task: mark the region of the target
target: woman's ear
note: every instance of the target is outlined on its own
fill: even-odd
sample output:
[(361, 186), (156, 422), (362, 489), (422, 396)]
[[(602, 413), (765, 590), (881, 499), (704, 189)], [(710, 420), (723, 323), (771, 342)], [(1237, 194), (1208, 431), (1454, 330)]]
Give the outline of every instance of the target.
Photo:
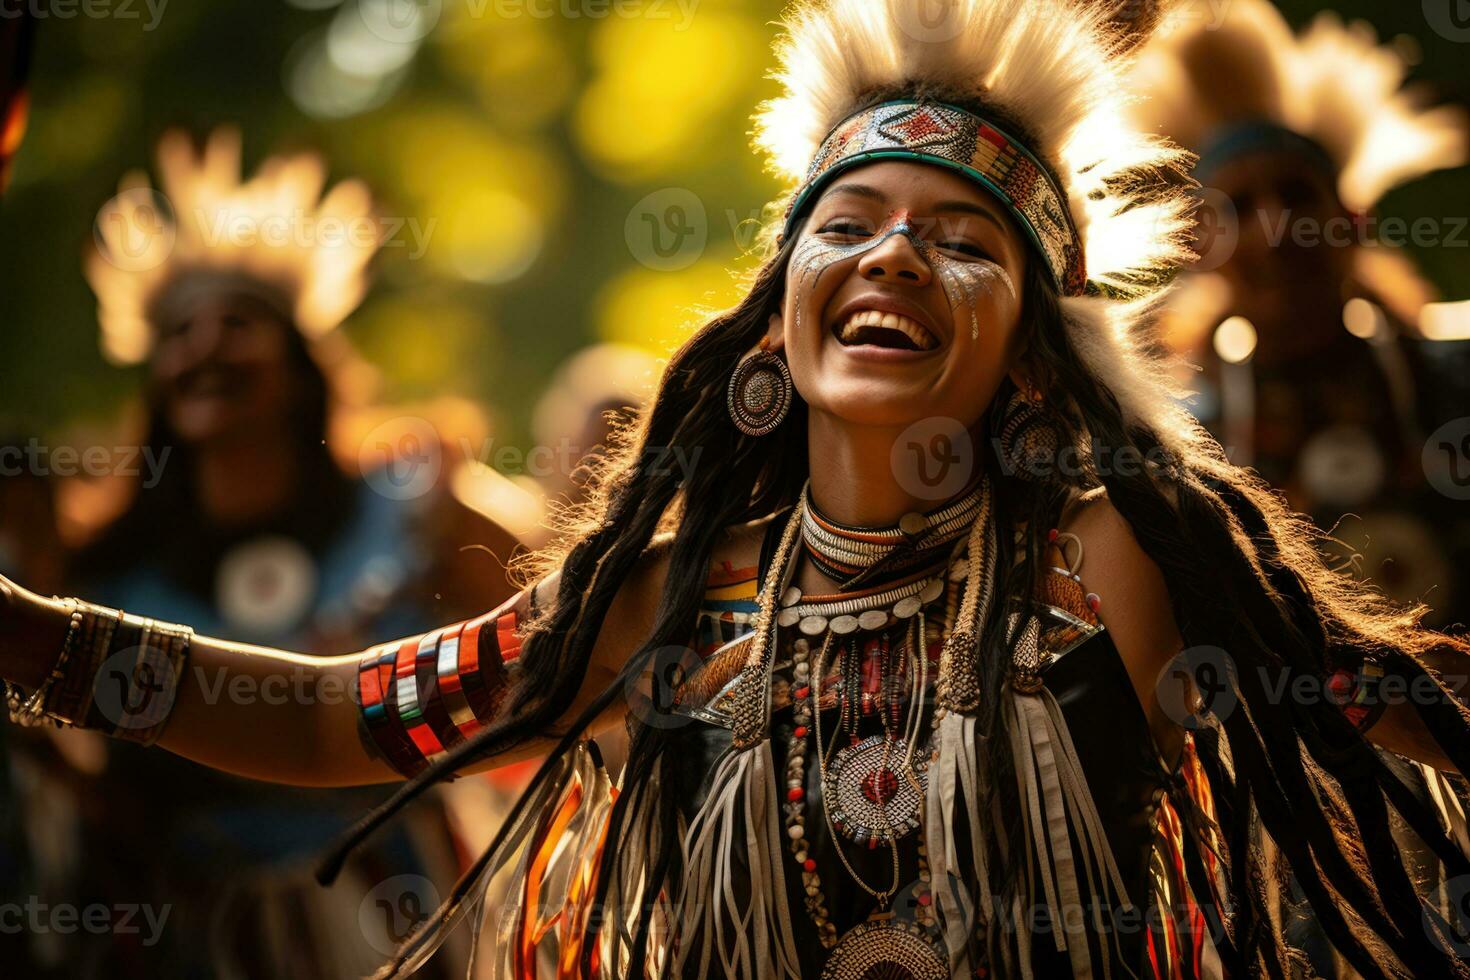
[(1031, 370), (1023, 360), (1019, 359), (1008, 373), (1008, 376), (1018, 390), (1030, 398), (1035, 390)]
[(768, 341), (767, 349), (774, 352), (782, 350), (784, 343), (784, 320), (781, 314), (777, 312), (772, 314), (768, 320), (768, 330), (766, 336)]

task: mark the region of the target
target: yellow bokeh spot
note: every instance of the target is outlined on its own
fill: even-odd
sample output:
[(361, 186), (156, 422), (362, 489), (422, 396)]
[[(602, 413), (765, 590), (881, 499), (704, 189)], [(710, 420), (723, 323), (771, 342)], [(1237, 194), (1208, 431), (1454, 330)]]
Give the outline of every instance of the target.
[(1242, 316), (1232, 316), (1219, 325), (1213, 337), (1214, 349), (1221, 360), (1231, 364), (1244, 362), (1254, 353), (1257, 342), (1257, 331), (1249, 320)]
[(403, 393), (434, 392), (463, 388), (473, 382), (474, 358), (482, 356), (488, 340), (494, 341), (493, 327), (481, 309), (449, 298), (421, 296), (401, 292), (383, 295), (353, 318), (353, 335), (365, 356), (381, 368), (394, 388)]
[[(758, 78), (765, 55), (765, 39), (749, 19), (739, 15), (701, 10), (683, 21), (676, 12), (669, 17), (611, 18), (598, 26), (593, 41), (592, 60), (598, 72), (582, 95), (575, 116), (575, 133), (588, 157), (612, 179), (634, 182), (665, 173), (683, 172), (730, 147), (728, 142), (710, 137), (737, 104), (744, 105), (747, 88)], [(728, 134), (731, 140), (741, 140), (739, 130)]]
[(421, 223), (427, 261), (438, 272), (452, 277), (487, 283), (508, 281), (527, 271), (539, 254), (549, 226), (560, 218), (566, 195), (564, 170), (555, 154), (529, 137), (504, 138), (470, 114), (441, 108), (419, 107), (395, 120), (386, 130), (385, 149), (392, 159), (398, 184)]
[(444, 66), (467, 83), (491, 118), (499, 125), (522, 131), (536, 128), (552, 119), (570, 100), (576, 79), (575, 62), (558, 20), (527, 15), (510, 17), (493, 16), (494, 5), (478, 17), (470, 4), (447, 5), (444, 21), (432, 36)]
[(735, 305), (743, 297), (744, 287), (731, 273), (727, 263), (711, 259), (705, 259), (677, 272), (663, 272), (640, 267), (630, 269), (604, 286), (597, 301), (600, 340), (637, 346), (662, 356), (677, 348), (715, 312)]

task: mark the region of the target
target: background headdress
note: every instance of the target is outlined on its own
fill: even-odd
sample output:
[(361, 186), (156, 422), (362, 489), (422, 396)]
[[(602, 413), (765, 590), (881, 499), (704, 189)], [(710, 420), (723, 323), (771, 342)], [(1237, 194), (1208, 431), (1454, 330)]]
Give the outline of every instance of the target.
[(1180, 13), (1166, 18), (1141, 54), (1130, 84), (1143, 96), (1135, 109), (1139, 123), (1210, 159), (1227, 133), (1254, 124), (1273, 124), (1315, 142), (1333, 167), (1342, 204), (1365, 214), (1391, 189), (1436, 170), (1458, 166), (1470, 159), (1470, 120), (1462, 106), (1428, 106), (1424, 90), (1404, 84), (1409, 66), (1398, 50), (1379, 45), (1372, 27), (1359, 21), (1347, 26), (1334, 12), (1322, 11), (1300, 34), (1294, 34), (1279, 10), (1264, 0), (1232, 0), (1219, 21)]
[(248, 293), (268, 303), (311, 339), (332, 332), (361, 302), (368, 288), (367, 266), (382, 241), (367, 185), (357, 180), (341, 181), (323, 196), (326, 174), (322, 158), (310, 153), (267, 158), (250, 180), (241, 180), (241, 138), (237, 129), (221, 128), (212, 133), (200, 154), (183, 131), (168, 131), (156, 151), (160, 186), (155, 192), (144, 173), (132, 172), (121, 180), (118, 193), (98, 214), (94, 245), (85, 258), (85, 273), (98, 299), (102, 349), (111, 361), (132, 364), (148, 356), (156, 327), (203, 292), (222, 289)]
[[(1458, 105), (1430, 106), (1426, 88), (1405, 83), (1409, 65), (1395, 48), (1379, 45), (1372, 27), (1359, 21), (1347, 26), (1336, 14), (1325, 10), (1297, 35), (1276, 8), (1264, 0), (1232, 0), (1219, 20), (1177, 12), (1164, 18), (1153, 38), (1140, 52), (1128, 84), (1140, 96), (1132, 111), (1138, 125), (1172, 138), (1201, 157), (1196, 176), (1208, 185), (1211, 172), (1237, 154), (1271, 146), (1295, 150), (1321, 166), (1335, 185), (1341, 204), (1356, 214), (1370, 214), (1390, 190), (1437, 170), (1459, 166), (1470, 160), (1470, 114)], [(1435, 307), (1436, 291), (1399, 250), (1382, 243), (1353, 251), (1353, 277), (1411, 330)], [(1163, 328), (1177, 346), (1190, 348), (1229, 312), (1228, 287), (1194, 275), (1187, 295), (1170, 311)]]
[(859, 111), (885, 99), (922, 99), (991, 109), (1022, 131), (1008, 133), (1051, 173), (1081, 247), (1085, 279), (1074, 291), (1061, 282), (1061, 300), (1071, 339), (1092, 370), (1109, 384), (1130, 417), (1147, 421), (1167, 441), (1192, 439), (1193, 425), (1168, 407), (1170, 385), (1162, 369), (1145, 356), (1146, 342), (1136, 331), (1165, 290), (1172, 274), (1188, 257), (1189, 203), (1178, 178), (1189, 156), (1161, 138), (1145, 133), (1128, 119), (1125, 79), (1131, 52), (1155, 22), (1156, 4), (1133, 4), (1122, 14), (1117, 4), (1054, 0), (965, 0), (928, 6), (907, 0), (832, 0), (795, 6), (786, 19), (774, 75), (784, 92), (762, 106), (756, 120), (755, 144), (767, 157), (767, 167), (792, 187), (779, 204), (782, 211), (798, 197), (829, 134)]

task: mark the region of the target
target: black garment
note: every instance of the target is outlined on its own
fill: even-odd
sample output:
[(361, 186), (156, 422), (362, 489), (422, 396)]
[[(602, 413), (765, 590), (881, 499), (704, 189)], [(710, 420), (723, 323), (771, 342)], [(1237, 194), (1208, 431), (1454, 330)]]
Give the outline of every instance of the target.
[[(1128, 673), (1108, 633), (1103, 629), (1051, 663), (1043, 679), (1061, 708), (1133, 908), (1102, 908), (1103, 918), (1113, 933), (1106, 939), (1120, 961), (1141, 974), (1144, 963), (1150, 862), (1154, 841), (1154, 815), (1164, 794), (1166, 775)], [(814, 747), (807, 749), (807, 854), (816, 861), (829, 914), (840, 936), (866, 919), (877, 908), (877, 901), (851, 878), (836, 854), (836, 844), (820, 810), (821, 780)], [(732, 732), (716, 725), (695, 722), (679, 734), (677, 778), (670, 786), (686, 819), (691, 819), (708, 792), (718, 758), (731, 744)], [(828, 954), (805, 907), (801, 872), (783, 845), (783, 872), (803, 976), (818, 977)], [(1025, 926), (1033, 931), (1034, 966), (1038, 977), (1066, 976), (1071, 968), (1067, 952), (1057, 950), (1043, 911), (1044, 896), (1034, 895)], [(841, 845), (850, 863), (871, 887), (885, 890), (892, 880), (892, 855), (887, 845), (871, 850), (844, 840)], [(900, 885), (891, 906), (900, 918), (912, 918), (918, 880), (917, 832), (900, 840)], [(784, 773), (793, 724), (790, 708), (773, 712), (771, 734), (776, 773)], [(866, 716), (860, 726), (860, 735), (882, 733), (878, 717)], [(823, 713), (823, 736), (836, 728), (836, 711)], [(736, 861), (742, 860), (743, 848), (732, 849)]]

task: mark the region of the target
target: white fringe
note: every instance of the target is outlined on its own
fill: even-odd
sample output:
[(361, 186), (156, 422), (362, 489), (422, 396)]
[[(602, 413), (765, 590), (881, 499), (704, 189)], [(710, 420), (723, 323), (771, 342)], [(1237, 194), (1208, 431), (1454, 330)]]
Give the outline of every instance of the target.
[[(1084, 910), (1083, 876), (1087, 882), (1094, 931), (1101, 937), (1109, 936), (1099, 904), (1112, 907), (1131, 904), (1059, 705), (1045, 688), (1034, 694), (1012, 693), (1011, 739), (1018, 780), (1024, 795), (1023, 826), (1035, 849), (1027, 863), (1029, 874), (1039, 874), (1055, 937), (1056, 949), (1068, 952), (1074, 977), (1090, 980), (1094, 975), (1094, 964), (1085, 926), (1066, 917), (1071, 910)], [(1110, 955), (1100, 957), (1102, 977), (1111, 978)], [(1031, 977), (1029, 956), (1023, 948), (1021, 966), (1024, 977)], [(1022, 895), (1034, 894), (1034, 878), (1021, 891)], [(1024, 944), (1027, 929), (1017, 929)], [(1075, 932), (1076, 941), (1068, 942), (1068, 932)], [(1083, 859), (1079, 870), (1074, 853)], [(1072, 827), (1078, 828), (1074, 841)]]
[[(729, 749), (716, 771), (709, 794), (685, 836), (686, 870), (675, 912), (678, 929), (676, 963), (680, 973), (694, 954), (699, 956), (698, 975), (761, 980), (801, 976), (781, 863), (785, 836), (779, 817), (772, 750), (768, 737), (749, 749)], [(737, 895), (732, 856), (736, 846), (744, 846), (749, 873), (748, 895)], [(744, 836), (737, 840), (736, 831), (743, 822)]]
[[(986, 842), (978, 809), (981, 792), (981, 757), (974, 716), (948, 712), (937, 724), (933, 743), (938, 752), (929, 769), (923, 822), (936, 915), (943, 931), (952, 971), (955, 975), (969, 974), (968, 939), (976, 924), (987, 919), (994, 903), (986, 859)], [(961, 820), (967, 824), (973, 867), (961, 869), (956, 835)], [(971, 895), (963, 883), (973, 882), (978, 894)]]

